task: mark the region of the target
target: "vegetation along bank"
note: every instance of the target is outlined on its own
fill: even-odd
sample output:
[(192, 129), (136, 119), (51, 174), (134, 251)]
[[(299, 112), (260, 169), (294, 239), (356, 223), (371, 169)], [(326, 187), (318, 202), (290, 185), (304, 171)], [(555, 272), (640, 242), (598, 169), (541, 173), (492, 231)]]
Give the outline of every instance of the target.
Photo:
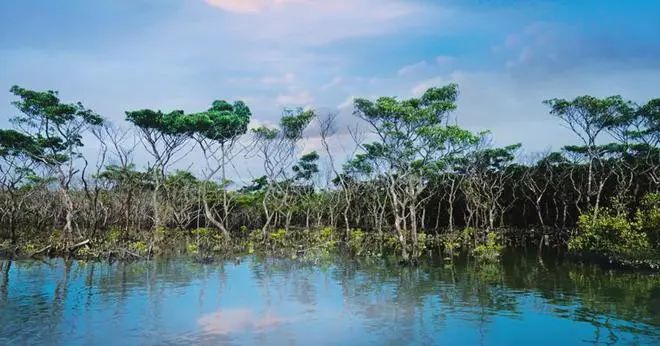
[[(311, 109), (286, 109), (276, 126), (251, 126), (252, 112), (244, 102), (215, 101), (202, 112), (143, 110), (126, 111), (126, 124), (114, 124), (81, 103), (65, 103), (55, 91), (34, 91), (15, 86), (11, 88), (17, 113), (10, 115), (13, 127), (0, 130), (0, 247), (4, 255), (14, 257), (63, 256), (129, 259), (188, 254), (201, 259), (260, 251), (294, 257), (340, 251), (369, 256), (395, 255), (410, 264), (432, 251), (448, 259), (465, 252), (485, 261), (497, 261), (503, 248), (532, 247), (542, 252), (565, 251), (580, 259), (594, 258), (630, 266), (657, 267), (660, 257), (660, 98), (638, 105), (619, 96), (603, 98), (581, 96), (571, 100), (551, 99), (545, 101), (550, 115), (575, 134), (575, 143), (555, 152), (524, 154), (520, 144), (493, 147), (489, 131), (475, 133), (459, 127), (454, 116), (459, 87), (452, 84), (429, 89), (418, 98), (355, 99), (352, 118), (345, 121), (337, 114), (322, 114)], [(147, 165), (137, 165), (136, 156), (148, 157)]]

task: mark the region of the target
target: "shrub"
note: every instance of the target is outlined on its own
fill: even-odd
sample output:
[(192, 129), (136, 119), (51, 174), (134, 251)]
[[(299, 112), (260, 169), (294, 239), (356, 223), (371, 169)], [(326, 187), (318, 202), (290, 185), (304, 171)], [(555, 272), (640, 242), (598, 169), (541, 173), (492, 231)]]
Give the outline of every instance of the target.
[(650, 246), (656, 249), (660, 248), (660, 193), (647, 194), (642, 201), (641, 208), (635, 213), (635, 225), (638, 229), (646, 234), (650, 244)]
[(595, 218), (592, 213), (585, 214), (580, 216), (578, 222), (578, 235), (569, 241), (569, 250), (576, 252), (590, 252), (616, 256), (626, 258), (634, 258), (646, 253), (650, 250), (650, 245), (646, 233), (639, 227), (643, 224), (637, 221), (631, 222), (623, 215), (616, 215), (608, 210), (604, 210)]
[(348, 241), (348, 245), (352, 253), (359, 255), (362, 251), (364, 249), (363, 246), (362, 246), (366, 235), (365, 234), (361, 229), (354, 229), (350, 231), (350, 236)]
[(333, 227), (326, 227), (320, 230), (320, 234), (321, 240), (326, 241), (332, 240), (333, 236), (333, 235), (335, 231)]
[(147, 246), (144, 242), (140, 241), (136, 241), (138, 242), (134, 242), (129, 245), (129, 249), (141, 255), (146, 253), (147, 251)]
[(418, 239), (416, 251), (420, 253), (427, 249), (427, 242), (428, 238), (426, 233), (422, 232), (419, 232), (417, 235), (417, 241)]
[(275, 248), (284, 247), (286, 246), (286, 240), (288, 233), (285, 229), (278, 229), (277, 231), (269, 234), (269, 239), (271, 243), (271, 245), (275, 247)]
[(473, 251), (473, 255), (479, 260), (486, 262), (494, 262), (498, 261), (501, 252), (504, 247), (498, 243), (497, 238), (497, 233), (491, 232), (487, 234), (485, 243), (480, 244), (475, 247)]

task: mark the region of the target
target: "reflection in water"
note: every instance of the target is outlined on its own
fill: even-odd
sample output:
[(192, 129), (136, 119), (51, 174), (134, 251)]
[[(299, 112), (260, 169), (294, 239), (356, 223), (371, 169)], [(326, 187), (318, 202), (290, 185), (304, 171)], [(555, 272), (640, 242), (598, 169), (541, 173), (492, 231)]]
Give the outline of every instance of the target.
[(178, 260), (120, 264), (51, 261), (0, 261), (0, 344), (161, 344), (165, 343), (282, 344), (312, 343), (317, 344), (498, 344), (507, 343), (562, 344), (588, 343), (609, 344), (660, 344), (660, 276), (644, 273), (608, 271), (594, 266), (577, 265), (549, 259), (541, 263), (534, 258), (509, 254), (501, 264), (485, 266), (465, 261), (449, 267), (432, 261), (415, 268), (403, 267), (380, 260), (355, 260), (340, 258), (314, 265), (294, 261), (249, 257), (240, 262), (204, 265)]
[(249, 309), (228, 309), (205, 315), (198, 320), (203, 332), (209, 334), (226, 334), (249, 331), (254, 332), (259, 332), (269, 328), (277, 326), (286, 321), (285, 320), (271, 313), (259, 316)]

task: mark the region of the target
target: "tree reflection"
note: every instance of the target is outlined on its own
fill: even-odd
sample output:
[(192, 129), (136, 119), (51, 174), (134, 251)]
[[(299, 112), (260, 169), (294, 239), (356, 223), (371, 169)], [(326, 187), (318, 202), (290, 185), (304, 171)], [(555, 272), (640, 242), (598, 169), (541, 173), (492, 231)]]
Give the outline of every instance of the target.
[(93, 343), (97, 334), (130, 329), (138, 336), (136, 343), (167, 339), (169, 330), (174, 341), (179, 325), (192, 339), (213, 336), (218, 339), (229, 340), (236, 334), (255, 334), (254, 343), (269, 342), (269, 332), (294, 343), (301, 327), (313, 322), (340, 332), (353, 326), (385, 343), (433, 342), (437, 336), (451, 331), (459, 323), (486, 340), (493, 330), (495, 321), (504, 319), (523, 321), (531, 314), (542, 315), (588, 324), (594, 328), (589, 341), (600, 343), (620, 343), (633, 335), (660, 340), (660, 276), (647, 273), (611, 271), (594, 266), (575, 264), (548, 258), (541, 262), (534, 256), (509, 255), (499, 264), (486, 265), (459, 259), (450, 265), (435, 261), (428, 261), (414, 267), (379, 258), (356, 259), (337, 257), (325, 262), (310, 263), (294, 260), (248, 257), (242, 261), (202, 265), (182, 260), (106, 264), (53, 260), (44, 263), (32, 261), (0, 261), (0, 344), (62, 343), (77, 334), (79, 343)]

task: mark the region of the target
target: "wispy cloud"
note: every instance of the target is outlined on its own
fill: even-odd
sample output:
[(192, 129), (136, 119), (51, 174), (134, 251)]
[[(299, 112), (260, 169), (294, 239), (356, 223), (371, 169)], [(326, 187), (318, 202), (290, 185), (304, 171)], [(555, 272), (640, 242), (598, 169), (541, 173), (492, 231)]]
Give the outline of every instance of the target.
[(293, 3), (300, 3), (308, 0), (205, 0), (205, 2), (212, 6), (231, 12), (244, 13), (257, 13), (266, 9)]
[(290, 93), (285, 94), (281, 94), (276, 97), (276, 102), (278, 106), (310, 106), (314, 102), (314, 98), (310, 92), (306, 90), (301, 90)]
[(227, 11), (254, 14), (250, 16), (239, 16), (227, 18), (226, 22), (234, 32), (247, 34), (251, 39), (283, 41), (300, 45), (313, 44), (318, 45), (350, 38), (377, 35), (396, 31), (404, 27), (414, 27), (424, 23), (428, 23), (435, 6), (415, 1), (391, 0), (218, 0), (206, 0), (209, 5)]
[(435, 57), (431, 62), (424, 60), (408, 65), (401, 67), (397, 72), (397, 76), (406, 76), (418, 74), (423, 73), (437, 73), (439, 69), (450, 67), (453, 63), (455, 59), (450, 56), (443, 55)]
[(421, 61), (419, 62), (401, 67), (397, 72), (398, 76), (403, 76), (411, 74), (417, 71), (420, 71), (425, 69), (429, 67), (429, 63), (426, 61)]
[(296, 80), (296, 76), (294, 73), (288, 72), (283, 75), (279, 76), (266, 76), (261, 79), (260, 82), (265, 85), (287, 85), (291, 84)]
[[(506, 143), (522, 141), (529, 149), (560, 141), (556, 129), (547, 124), (547, 111), (539, 101), (549, 97), (567, 97), (591, 93), (600, 96), (620, 94), (640, 102), (655, 96), (660, 76), (660, 46), (657, 41), (660, 25), (656, 18), (660, 4), (652, 0), (631, 6), (625, 2), (603, 2), (595, 12), (592, 2), (508, 1), (489, 1), (379, 0), (206, 0), (162, 1), (162, 6), (144, 6), (144, 1), (120, 0), (109, 2), (85, 1), (8, 1), (0, 5), (0, 114), (13, 114), (12, 96), (6, 92), (13, 83), (31, 88), (59, 90), (66, 99), (78, 100), (116, 122), (123, 123), (125, 110), (140, 108), (204, 110), (213, 99), (245, 100), (253, 111), (255, 121), (276, 124), (281, 107), (312, 105), (340, 111), (343, 126), (356, 121), (351, 111), (352, 96), (374, 99), (380, 96), (417, 96), (430, 87), (458, 81), (461, 92), (457, 114), (460, 122), (478, 129), (492, 128), (495, 139)], [(110, 25), (120, 19), (129, 23), (130, 30)], [(544, 138), (529, 130), (542, 125)], [(9, 126), (5, 117), (0, 117), (0, 125)]]

